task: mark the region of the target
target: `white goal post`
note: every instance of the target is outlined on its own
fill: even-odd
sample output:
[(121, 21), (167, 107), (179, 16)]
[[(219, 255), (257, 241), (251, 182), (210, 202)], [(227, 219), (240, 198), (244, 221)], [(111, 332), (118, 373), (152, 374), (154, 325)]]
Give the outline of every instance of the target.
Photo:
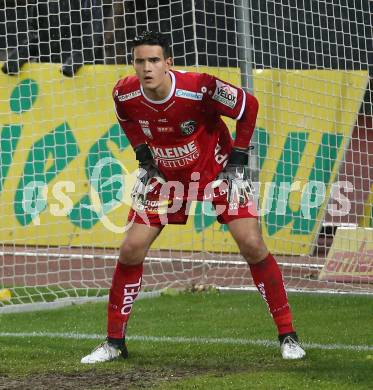
[[(95, 299), (106, 295), (123, 235), (136, 162), (128, 140), (117, 124), (110, 93), (117, 80), (132, 72), (130, 60), (130, 41), (145, 28), (167, 33), (172, 44), (175, 68), (210, 73), (244, 88), (257, 96), (260, 106), (250, 162), (260, 213), (259, 219), (266, 243), (279, 261), (288, 291), (373, 293), (373, 147), (371, 2), (367, 0), (279, 0), (201, 0), (165, 1), (161, 0), (121, 1), (88, 0), (75, 2), (45, 0), (0, 2), (0, 313), (10, 307), (82, 299)], [(209, 286), (242, 290), (254, 288), (250, 274), (225, 226), (217, 222), (210, 204), (194, 203), (187, 225), (166, 227), (149, 252), (145, 266), (143, 291), (150, 292), (170, 288), (204, 289)], [(228, 125), (234, 133), (234, 121), (227, 120)]]

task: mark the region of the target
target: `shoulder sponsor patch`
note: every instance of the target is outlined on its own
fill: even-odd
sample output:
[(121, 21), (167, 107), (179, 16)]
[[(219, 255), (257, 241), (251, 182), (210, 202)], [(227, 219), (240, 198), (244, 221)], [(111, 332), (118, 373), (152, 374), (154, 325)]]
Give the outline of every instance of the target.
[(224, 83), (219, 80), (216, 80), (216, 88), (214, 94), (211, 98), (231, 108), (234, 108), (237, 102), (237, 97), (238, 93), (237, 89), (233, 87), (230, 85)]
[(175, 96), (178, 97), (186, 99), (195, 100), (197, 100), (198, 101), (203, 99), (203, 95), (202, 93), (190, 91), (182, 89), (176, 89)]
[(118, 97), (118, 101), (122, 102), (125, 101), (130, 100), (137, 97), (141, 95), (141, 91), (140, 90), (136, 90), (126, 94), (120, 95)]

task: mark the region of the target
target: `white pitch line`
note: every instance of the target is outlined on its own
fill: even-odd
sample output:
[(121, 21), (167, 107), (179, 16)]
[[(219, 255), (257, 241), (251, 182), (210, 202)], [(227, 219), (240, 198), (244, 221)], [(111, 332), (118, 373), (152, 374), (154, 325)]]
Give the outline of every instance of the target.
[[(211, 344), (234, 345), (250, 345), (270, 347), (278, 347), (279, 343), (275, 341), (271, 340), (228, 338), (187, 337), (148, 336), (135, 335), (127, 337), (127, 340), (150, 342), (165, 342), (179, 344)], [(41, 332), (23, 332), (19, 333), (11, 332), (0, 332), (0, 337), (22, 337), (20, 338), (35, 337), (62, 338), (69, 339), (104, 339), (105, 336), (98, 334), (63, 333)], [(373, 351), (373, 345), (359, 345), (337, 344), (301, 343), (307, 349), (336, 350), (361, 351)]]

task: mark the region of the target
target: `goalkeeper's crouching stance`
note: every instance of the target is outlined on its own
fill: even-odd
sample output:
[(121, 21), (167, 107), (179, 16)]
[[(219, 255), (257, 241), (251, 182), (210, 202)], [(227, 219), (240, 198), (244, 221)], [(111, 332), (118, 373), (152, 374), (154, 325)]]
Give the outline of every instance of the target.
[[(119, 259), (113, 277), (109, 296), (108, 313), (107, 339), (91, 353), (82, 359), (81, 363), (98, 363), (128, 356), (125, 340), (126, 328), (133, 304), (141, 288), (144, 259), (151, 245), (166, 224), (186, 224), (191, 200), (210, 200), (216, 209), (218, 221), (227, 226), (241, 253), (248, 264), (255, 284), (267, 303), (278, 332), (281, 353), (284, 359), (300, 359), (306, 355), (299, 343), (294, 327), (281, 272), (274, 257), (268, 252), (259, 229), (248, 170), (248, 150), (258, 111), (258, 102), (255, 97), (232, 85), (207, 74), (171, 71), (172, 60), (171, 51), (164, 35), (153, 32), (144, 32), (133, 40), (132, 57), (136, 75), (120, 80), (114, 88), (113, 95), (118, 120), (135, 151), (140, 168), (138, 178), (133, 190), (133, 206), (129, 213), (128, 219), (131, 223), (120, 249)], [(171, 182), (179, 182), (186, 191), (171, 199), (171, 203), (179, 200), (178, 208), (168, 207), (165, 215), (155, 200), (161, 186)], [(221, 116), (236, 119), (236, 137), (234, 143)]]

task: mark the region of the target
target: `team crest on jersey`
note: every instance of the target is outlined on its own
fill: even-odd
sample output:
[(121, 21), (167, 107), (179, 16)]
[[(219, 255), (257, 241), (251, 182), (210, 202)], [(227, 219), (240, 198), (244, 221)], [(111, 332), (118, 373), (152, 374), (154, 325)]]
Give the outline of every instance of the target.
[(211, 97), (215, 100), (231, 108), (234, 108), (237, 102), (237, 97), (238, 93), (237, 89), (233, 87), (218, 80), (216, 80), (216, 88), (213, 96)]
[(190, 135), (196, 130), (197, 126), (197, 122), (196, 122), (193, 120), (187, 120), (189, 121), (185, 121), (180, 124), (181, 133), (184, 135)]
[(130, 100), (137, 97), (141, 95), (141, 91), (140, 90), (136, 90), (126, 94), (120, 95), (118, 97), (118, 101), (122, 102), (125, 101)]
[(150, 130), (149, 125), (149, 121), (145, 120), (139, 120), (139, 123), (143, 132), (148, 138), (153, 139), (153, 136)]

